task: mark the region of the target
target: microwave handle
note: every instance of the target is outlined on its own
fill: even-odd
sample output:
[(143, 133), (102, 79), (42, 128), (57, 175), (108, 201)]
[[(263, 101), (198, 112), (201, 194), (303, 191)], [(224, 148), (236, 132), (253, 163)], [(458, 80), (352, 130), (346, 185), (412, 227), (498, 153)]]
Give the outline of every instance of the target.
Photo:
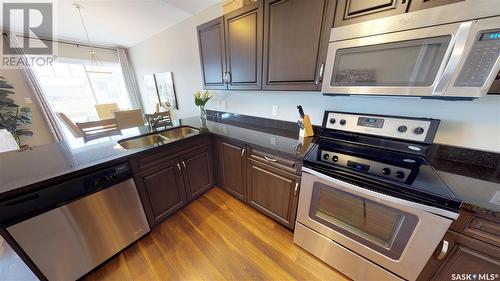
[(447, 51), (449, 58), (446, 62), (446, 66), (444, 70), (440, 76), (433, 91), (433, 95), (442, 95), (448, 86), (462, 58), (465, 54), (465, 48), (472, 26), (473, 22), (465, 22), (461, 23), (454, 37), (450, 43), (450, 45)]

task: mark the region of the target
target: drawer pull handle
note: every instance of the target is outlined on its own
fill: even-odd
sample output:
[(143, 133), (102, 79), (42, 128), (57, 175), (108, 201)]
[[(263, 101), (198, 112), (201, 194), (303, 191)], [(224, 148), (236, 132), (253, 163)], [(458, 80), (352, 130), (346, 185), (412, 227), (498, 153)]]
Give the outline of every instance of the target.
[(180, 164), (178, 162), (177, 164), (178, 170), (181, 171), (182, 171), (181, 168)]
[(299, 184), (300, 183), (296, 182), (294, 190), (294, 196), (296, 197), (298, 193), (298, 188)]
[(440, 252), (436, 258), (438, 260), (439, 260), (443, 259), (446, 255), (448, 251), (449, 246), (449, 242), (445, 240), (443, 240), (442, 243), (441, 251)]
[(264, 158), (269, 161), (273, 162), (277, 162), (278, 160), (273, 158), (267, 157), (269, 156), (264, 155)]
[(187, 171), (187, 169), (186, 165), (184, 161), (182, 161), (182, 164), (185, 170), (186, 169)]
[(241, 152), (241, 156), (243, 157), (245, 153), (245, 149), (243, 148)]

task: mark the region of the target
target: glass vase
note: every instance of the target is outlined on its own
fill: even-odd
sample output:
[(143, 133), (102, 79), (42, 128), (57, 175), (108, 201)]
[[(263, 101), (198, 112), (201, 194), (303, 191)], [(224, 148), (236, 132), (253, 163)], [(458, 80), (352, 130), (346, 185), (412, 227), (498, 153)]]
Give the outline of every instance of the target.
[(205, 109), (205, 105), (200, 105), (200, 118), (202, 121), (206, 121), (207, 119), (207, 114)]

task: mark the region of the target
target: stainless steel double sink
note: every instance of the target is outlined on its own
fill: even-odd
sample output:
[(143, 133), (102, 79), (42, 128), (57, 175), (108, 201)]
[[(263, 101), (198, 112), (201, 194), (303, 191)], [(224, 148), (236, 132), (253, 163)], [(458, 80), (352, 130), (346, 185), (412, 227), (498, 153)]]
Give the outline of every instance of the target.
[(125, 149), (134, 149), (152, 146), (165, 144), (194, 135), (199, 133), (199, 130), (187, 126), (179, 127), (151, 134), (140, 136), (135, 137), (118, 141), (118, 144)]

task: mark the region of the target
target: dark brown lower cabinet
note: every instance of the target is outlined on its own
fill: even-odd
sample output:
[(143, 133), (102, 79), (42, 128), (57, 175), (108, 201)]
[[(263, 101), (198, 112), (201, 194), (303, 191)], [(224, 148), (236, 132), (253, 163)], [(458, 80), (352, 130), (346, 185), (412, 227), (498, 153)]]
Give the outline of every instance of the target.
[(252, 159), (248, 159), (247, 166), (247, 180), (248, 202), (250, 205), (264, 213), (286, 227), (292, 229), (294, 228), (297, 208), (300, 181), (300, 177), (291, 173), (282, 170)]
[(214, 183), (212, 159), (212, 152), (210, 146), (205, 146), (203, 147), (192, 151), (182, 156), (181, 162), (183, 170), (184, 181), (186, 186), (186, 192), (189, 201), (200, 195), (207, 190), (212, 187)]
[[(439, 246), (437, 251), (420, 276), (418, 280), (494, 280), (496, 274), (500, 274), (500, 248), (494, 245), (475, 239), (454, 231), (448, 231), (442, 241), (448, 241), (448, 252), (440, 262), (436, 259), (443, 245)], [(472, 277), (476, 273), (476, 278)]]
[(178, 159), (174, 159), (135, 175), (135, 179), (137, 187), (143, 201), (146, 200), (145, 211), (150, 225), (154, 225), (161, 221), (180, 208), (187, 203), (187, 198), (184, 185), (182, 173)]
[(219, 141), (220, 165), (223, 188), (237, 198), (246, 202), (247, 195), (245, 179), (246, 177), (245, 154), (245, 144), (243, 143), (233, 142), (222, 139)]

